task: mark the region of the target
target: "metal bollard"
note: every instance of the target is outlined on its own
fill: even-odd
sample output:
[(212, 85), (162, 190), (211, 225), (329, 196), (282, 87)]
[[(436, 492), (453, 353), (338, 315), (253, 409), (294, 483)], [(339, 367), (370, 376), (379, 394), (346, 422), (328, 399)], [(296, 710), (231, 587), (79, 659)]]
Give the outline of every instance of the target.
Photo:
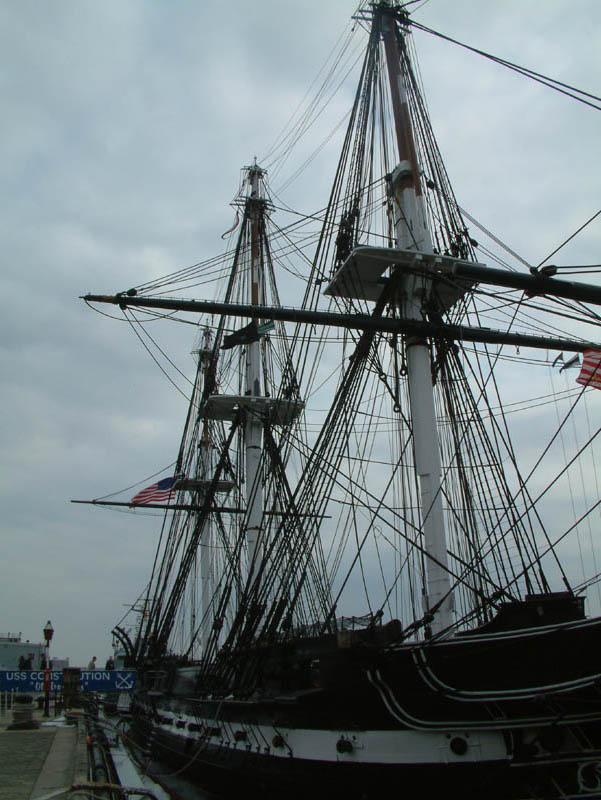
[(33, 696), (25, 694), (19, 694), (13, 699), (16, 706), (12, 708), (12, 722), (7, 728), (7, 730), (29, 730), (39, 728), (39, 723), (33, 718)]

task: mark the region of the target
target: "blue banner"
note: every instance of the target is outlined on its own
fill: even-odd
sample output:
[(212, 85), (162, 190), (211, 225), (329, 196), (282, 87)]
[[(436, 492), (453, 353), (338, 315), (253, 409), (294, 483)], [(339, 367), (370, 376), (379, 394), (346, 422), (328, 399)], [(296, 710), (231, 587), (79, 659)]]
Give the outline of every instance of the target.
[(20, 670), (16, 671), (4, 670), (0, 672), (0, 690), (3, 691), (12, 689), (22, 692), (41, 692), (45, 690), (45, 685), (48, 685), (50, 691), (60, 691), (62, 688), (62, 671), (34, 670)]
[(84, 691), (109, 692), (131, 691), (135, 688), (136, 676), (136, 670), (82, 670), (80, 674), (79, 690)]
[[(12, 690), (23, 692), (61, 691), (63, 686), (63, 676), (62, 671), (52, 670), (0, 670), (0, 691), (8, 691)], [(136, 670), (80, 670), (78, 690), (83, 691), (110, 692), (131, 691), (135, 688)]]

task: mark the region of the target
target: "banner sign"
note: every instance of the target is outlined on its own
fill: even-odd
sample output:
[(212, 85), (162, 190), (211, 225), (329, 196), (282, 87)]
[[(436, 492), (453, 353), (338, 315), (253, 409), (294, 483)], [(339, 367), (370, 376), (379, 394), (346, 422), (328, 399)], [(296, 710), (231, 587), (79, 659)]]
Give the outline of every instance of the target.
[(45, 691), (45, 685), (49, 683), (50, 687), (49, 691), (60, 691), (62, 688), (62, 671), (40, 670), (24, 670), (14, 671), (4, 670), (0, 672), (0, 690), (4, 691), (13, 689), (22, 692), (40, 692)]
[[(23, 692), (61, 691), (63, 687), (63, 673), (59, 670), (0, 670), (0, 691), (8, 691), (12, 690)], [(81, 670), (79, 676), (78, 691), (111, 692), (131, 691), (135, 688), (136, 678), (136, 670)]]
[(131, 691), (135, 688), (136, 670), (93, 670), (95, 671), (82, 670), (80, 675), (79, 690), (84, 691), (109, 692), (122, 691)]

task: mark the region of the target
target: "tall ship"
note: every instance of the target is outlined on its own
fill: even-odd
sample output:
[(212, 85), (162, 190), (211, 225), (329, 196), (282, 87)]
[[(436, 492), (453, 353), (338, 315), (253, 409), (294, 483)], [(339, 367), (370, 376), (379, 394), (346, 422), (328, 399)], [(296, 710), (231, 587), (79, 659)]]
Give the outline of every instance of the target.
[[(236, 223), (226, 253), (156, 281), (110, 295), (86, 295), (87, 303), (113, 303), (132, 321), (185, 319), (196, 326), (196, 370), (181, 439), (169, 473), (127, 503), (160, 510), (164, 521), (148, 587), (139, 600), (135, 634), (120, 625), (114, 629), (128, 665), (139, 670), (128, 735), (135, 749), (203, 788), (221, 795), (381, 798), (393, 787), (405, 798), (601, 798), (601, 619), (587, 614), (588, 591), (600, 577), (576, 581), (564, 546), (590, 525), (596, 538), (599, 500), (594, 480), (595, 395), (599, 387), (601, 287), (562, 278), (556, 266), (489, 263), (475, 222), (456, 201), (432, 129), (413, 60), (411, 5), (375, 2), (362, 5), (354, 18), (366, 47), (330, 194), (315, 214), (296, 213), (271, 191), (265, 166), (249, 159), (234, 201)], [(531, 365), (544, 362), (561, 368), (576, 362), (583, 367), (563, 398), (556, 431), (518, 428), (531, 442), (516, 441), (505, 393), (526, 384)], [(568, 525), (544, 504), (563, 496), (568, 474), (587, 487), (589, 499)], [(589, 422), (579, 446), (557, 467), (557, 439), (581, 413)], [(586, 458), (585, 473), (571, 473)], [(293, 129), (282, 147), (292, 147)]]

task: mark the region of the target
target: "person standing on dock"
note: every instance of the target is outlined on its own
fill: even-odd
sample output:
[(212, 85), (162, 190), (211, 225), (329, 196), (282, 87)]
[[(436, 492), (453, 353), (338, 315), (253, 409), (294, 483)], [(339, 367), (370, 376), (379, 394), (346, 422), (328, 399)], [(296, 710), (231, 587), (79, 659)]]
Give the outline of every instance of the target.
[(92, 670), (96, 669), (96, 656), (94, 656), (91, 660), (88, 665), (88, 670)]

